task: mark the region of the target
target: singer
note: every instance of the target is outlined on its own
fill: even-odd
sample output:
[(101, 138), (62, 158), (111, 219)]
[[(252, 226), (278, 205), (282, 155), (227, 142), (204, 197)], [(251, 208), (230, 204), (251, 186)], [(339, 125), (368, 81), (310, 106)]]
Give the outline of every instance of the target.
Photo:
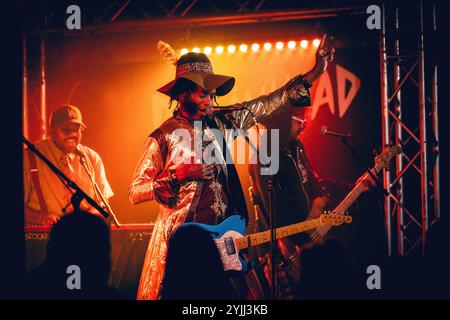
[[(106, 177), (104, 166), (101, 158), (95, 151), (88, 147), (81, 145), (82, 134), (86, 127), (82, 120), (81, 111), (75, 106), (66, 104), (58, 107), (50, 114), (50, 137), (36, 144), (36, 148), (62, 171), (65, 175), (76, 183), (87, 194), (99, 203), (102, 203), (95, 190), (93, 182), (79, 160), (84, 155), (84, 161), (103, 195), (107, 200), (113, 196), (113, 192)], [(24, 186), (25, 220), (26, 224), (38, 225), (55, 223), (64, 213), (73, 211), (71, 203), (72, 194), (46, 164), (29, 150), (24, 151)], [(84, 200), (80, 205), (80, 209), (97, 214), (101, 214), (92, 207)]]
[[(195, 142), (195, 135), (202, 135), (204, 130), (210, 128), (219, 129), (222, 133), (233, 127), (223, 112), (213, 112), (213, 102), (217, 102), (215, 97), (225, 95), (231, 91), (235, 82), (234, 77), (215, 74), (206, 54), (190, 52), (176, 59), (176, 70), (175, 79), (157, 90), (168, 96), (171, 104), (176, 101), (176, 106), (172, 117), (165, 121), (160, 127), (150, 134), (145, 143), (129, 189), (129, 200), (134, 204), (155, 200), (160, 203), (160, 212), (154, 228), (144, 261), (137, 298), (142, 299), (174, 298), (179, 299), (205, 299), (242, 298), (246, 296), (242, 277), (231, 277), (217, 267), (217, 259), (210, 249), (212, 240), (199, 229), (193, 232), (197, 238), (177, 239), (177, 245), (169, 241), (175, 230), (185, 222), (197, 222), (215, 225), (231, 215), (238, 214), (248, 219), (245, 199), (234, 164), (209, 164), (187, 161), (174, 162), (174, 157), (187, 159), (198, 156), (192, 150), (181, 145), (179, 141), (171, 138), (174, 130), (181, 128), (189, 130)], [(313, 69), (303, 75), (298, 75), (282, 87), (269, 94), (237, 105), (245, 108), (231, 112), (238, 126), (245, 131), (254, 124), (251, 112), (257, 120), (274, 114), (285, 109), (288, 105), (303, 106), (310, 104), (309, 87), (325, 70), (334, 53), (334, 49), (324, 36), (316, 54), (316, 63)], [(171, 259), (171, 248), (179, 247), (183, 243), (192, 245), (189, 250), (178, 252), (177, 258)], [(229, 151), (226, 147), (226, 143), (222, 143), (223, 149), (215, 151), (226, 156)], [(193, 125), (194, 121), (202, 121), (203, 130), (197, 128)], [(214, 138), (224, 139), (223, 135)], [(237, 286), (242, 290), (234, 290)]]

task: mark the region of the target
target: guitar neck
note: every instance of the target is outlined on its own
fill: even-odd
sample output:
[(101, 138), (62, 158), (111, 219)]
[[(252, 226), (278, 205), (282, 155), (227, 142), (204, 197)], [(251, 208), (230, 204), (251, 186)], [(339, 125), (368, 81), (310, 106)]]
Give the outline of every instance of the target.
[[(295, 224), (278, 228), (275, 229), (275, 239), (279, 239), (317, 228), (323, 227), (327, 227), (331, 228), (331, 224), (327, 223), (323, 224), (320, 218), (309, 220)], [(266, 231), (257, 233), (240, 238), (235, 239), (236, 248), (239, 250), (269, 242), (271, 239), (270, 229)], [(344, 214), (361, 194), (367, 190), (363, 183), (358, 183), (333, 211), (336, 214)], [(385, 163), (379, 161), (371, 170), (372, 175), (377, 175), (380, 170), (385, 167)], [(360, 179), (363, 181), (367, 179), (370, 173), (365, 173)]]
[[(278, 228), (275, 229), (275, 238), (279, 239), (293, 235), (320, 227), (322, 224), (320, 218), (316, 218), (318, 219), (309, 220), (295, 224)], [(235, 244), (237, 249), (239, 250), (247, 248), (250, 246), (254, 246), (269, 242), (271, 238), (270, 230), (266, 230), (268, 231), (261, 232), (246, 236), (241, 238), (235, 239)]]
[[(333, 213), (344, 214), (347, 212), (350, 207), (356, 200), (360, 195), (366, 191), (366, 188), (363, 183), (358, 183), (349, 193), (339, 204), (333, 211)], [(376, 176), (380, 170), (384, 167), (384, 163), (381, 162), (377, 164), (370, 170), (373, 175)], [(365, 180), (369, 177), (369, 173), (365, 172), (360, 178), (361, 180)]]

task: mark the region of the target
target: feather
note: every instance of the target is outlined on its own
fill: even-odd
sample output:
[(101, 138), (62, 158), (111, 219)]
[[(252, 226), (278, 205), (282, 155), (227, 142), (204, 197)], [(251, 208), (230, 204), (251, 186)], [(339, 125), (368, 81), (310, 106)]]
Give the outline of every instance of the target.
[(169, 44), (164, 42), (160, 40), (157, 44), (157, 47), (162, 57), (171, 63), (171, 64), (176, 65), (178, 60), (178, 57), (176, 52)]

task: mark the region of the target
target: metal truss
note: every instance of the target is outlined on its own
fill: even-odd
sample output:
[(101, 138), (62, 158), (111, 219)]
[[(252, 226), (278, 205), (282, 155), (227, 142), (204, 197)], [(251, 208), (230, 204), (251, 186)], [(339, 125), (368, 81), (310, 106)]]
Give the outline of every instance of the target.
[[(300, 0), (230, 0), (226, 1), (212, 0), (98, 0), (94, 1), (80, 0), (76, 4), (80, 7), (82, 14), (82, 24), (84, 28), (115, 23), (130, 22), (130, 21), (143, 23), (155, 20), (162, 20), (168, 24), (181, 18), (190, 18), (234, 16), (244, 14), (254, 14), (262, 12), (267, 13), (276, 11), (281, 12), (311, 9), (312, 4), (316, 8), (333, 8), (349, 8), (348, 1), (344, 0), (317, 0), (311, 4)], [(67, 6), (74, 4), (71, 0), (17, 0), (24, 14), (25, 30), (29, 31), (33, 30), (64, 29)]]
[[(28, 120), (33, 117), (39, 119), (39, 135), (32, 140), (41, 140), (45, 138), (48, 132), (47, 123), (46, 82), (46, 63), (45, 42), (42, 36), (39, 40), (39, 50), (38, 57), (39, 63), (38, 70), (30, 70), (29, 67), (30, 63), (27, 42), (27, 37), (23, 34), (23, 58), (22, 85), (23, 109), (23, 133), (26, 138), (30, 139), (29, 125)], [(33, 80), (33, 78), (28, 75), (34, 72), (39, 74), (38, 80)]]
[[(424, 10), (422, 1), (418, 1), (416, 11), (413, 5), (405, 8), (383, 6), (380, 39), (380, 55), (382, 134), (383, 150), (392, 145), (401, 145), (403, 150), (396, 158), (391, 168), (383, 171), (383, 185), (389, 194), (385, 198), (385, 219), (389, 257), (393, 254), (395, 241), (397, 255), (425, 254), (427, 235), (430, 227), (440, 219), (440, 205), (438, 105), (438, 68), (437, 59), (425, 59), (425, 53), (432, 58), (429, 38), (423, 39), (437, 33), (436, 18), (436, 6), (428, 7), (430, 12)], [(414, 15), (416, 28), (408, 28), (404, 25), (400, 25), (399, 15), (403, 17)], [(433, 26), (424, 26), (424, 18), (428, 12), (431, 17)], [(432, 95), (426, 95), (427, 91)]]
[[(119, 16), (131, 3), (146, 19), (153, 18), (163, 18), (184, 17), (189, 15), (195, 9), (201, 7), (203, 12), (219, 14), (223, 14), (231, 10), (237, 13), (241, 13), (251, 11), (256, 11), (260, 10), (267, 0), (252, 1), (248, 0), (242, 1), (237, 0), (231, 1), (184, 0), (171, 1), (155, 0), (148, 0), (144, 1), (134, 0), (116, 0), (105, 8), (101, 15), (96, 18), (94, 22), (100, 22), (105, 17), (110, 17), (109, 21), (115, 21)], [(139, 15), (138, 15), (133, 18), (139, 18)]]
[[(113, 22), (120, 20), (141, 20), (171, 18), (179, 18), (192, 15), (195, 16), (201, 15), (205, 16), (230, 14), (231, 13), (242, 13), (255, 12), (261, 9), (276, 10), (283, 6), (283, 2), (288, 3), (288, 1), (281, 1), (273, 2), (266, 8), (262, 8), (268, 0), (238, 0), (222, 1), (200, 0), (114, 0), (110, 1), (104, 0), (98, 0), (94, 2), (81, 0), (77, 2), (83, 13), (83, 25), (87, 26)], [(43, 0), (39, 1), (23, 0), (18, 2), (25, 10), (34, 12), (36, 21), (34, 28), (63, 28), (64, 21), (60, 18), (65, 12), (66, 7), (71, 5), (73, 1), (62, 0)]]

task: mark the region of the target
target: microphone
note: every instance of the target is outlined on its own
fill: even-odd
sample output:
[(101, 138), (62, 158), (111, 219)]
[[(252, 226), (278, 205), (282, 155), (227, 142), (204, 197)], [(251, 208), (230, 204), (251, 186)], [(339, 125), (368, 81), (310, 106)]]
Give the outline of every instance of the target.
[(321, 134), (325, 136), (325, 135), (329, 135), (338, 137), (347, 138), (345, 137), (350, 137), (353, 135), (350, 133), (345, 133), (329, 130), (326, 126), (322, 126), (320, 130)]
[(212, 107), (212, 113), (228, 113), (236, 111), (238, 111), (246, 109), (247, 108), (241, 105), (233, 105), (235, 106), (223, 107)]

